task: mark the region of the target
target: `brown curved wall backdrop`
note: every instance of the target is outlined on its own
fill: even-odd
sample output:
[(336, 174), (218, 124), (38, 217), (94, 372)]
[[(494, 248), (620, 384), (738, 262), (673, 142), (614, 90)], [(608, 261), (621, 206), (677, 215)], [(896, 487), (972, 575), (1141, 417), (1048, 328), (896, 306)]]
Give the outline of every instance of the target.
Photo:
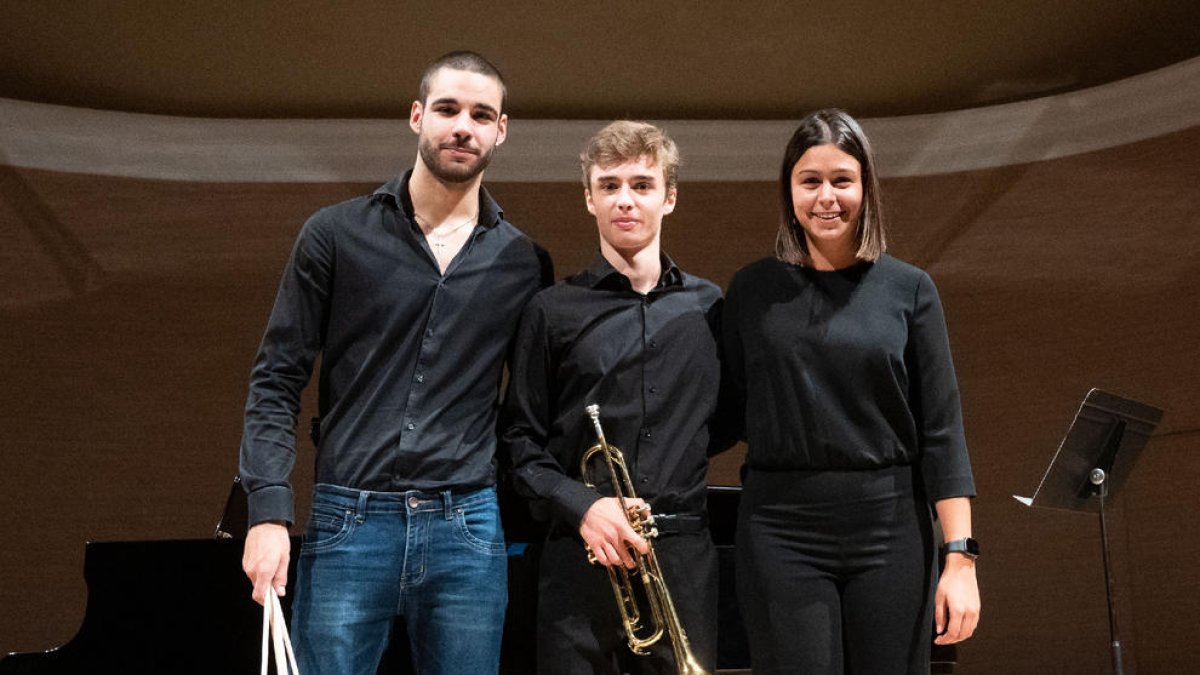
[[(1200, 357), (1200, 126), (1169, 136), (1069, 158), (970, 173), (884, 180), (893, 254), (928, 268), (941, 289), (957, 364), (978, 487), (975, 530), (986, 551), (979, 568), (984, 598), (983, 626), (975, 639), (960, 650), (960, 673), (1106, 673), (1110, 659), (1097, 523), (1090, 516), (1023, 509), (1009, 496), (1032, 491), (1084, 393), (1095, 386), (1164, 407), (1167, 415), (1117, 502), (1111, 532), (1128, 673), (1191, 672), (1198, 662), (1200, 599), (1200, 501), (1194, 493), (1200, 481)], [(0, 403), (0, 652), (42, 650), (65, 642), (75, 633), (85, 607), (82, 562), (84, 541), (209, 537), (234, 472), (248, 371), (292, 238), (307, 215), (320, 206), (368, 191), (374, 184), (201, 184), (98, 177), (0, 167), (0, 351), (4, 356)], [(740, 265), (769, 253), (775, 224), (774, 186), (768, 183), (684, 183), (677, 211), (666, 221), (666, 247), (686, 269), (724, 284)], [(491, 184), (511, 219), (552, 251), (560, 276), (582, 265), (594, 249), (594, 229), (576, 184)], [(718, 459), (711, 473), (714, 482), (736, 482), (740, 448)], [(310, 486), (311, 449), (301, 449), (296, 484), (302, 495)]]

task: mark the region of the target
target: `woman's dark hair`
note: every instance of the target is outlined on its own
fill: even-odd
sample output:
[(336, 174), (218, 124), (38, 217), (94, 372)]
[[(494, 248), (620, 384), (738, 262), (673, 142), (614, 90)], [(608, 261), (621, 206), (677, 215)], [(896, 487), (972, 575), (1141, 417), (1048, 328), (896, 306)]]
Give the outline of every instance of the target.
[(856, 257), (863, 260), (877, 260), (886, 250), (885, 231), (881, 208), (880, 191), (875, 161), (868, 139), (856, 120), (840, 109), (825, 109), (810, 114), (802, 120), (786, 147), (780, 173), (781, 220), (777, 234), (775, 252), (777, 259), (794, 264), (810, 264), (810, 257), (804, 231), (796, 216), (791, 192), (792, 172), (796, 164), (810, 147), (831, 144), (859, 161), (863, 191), (863, 204), (855, 234), (858, 246)]

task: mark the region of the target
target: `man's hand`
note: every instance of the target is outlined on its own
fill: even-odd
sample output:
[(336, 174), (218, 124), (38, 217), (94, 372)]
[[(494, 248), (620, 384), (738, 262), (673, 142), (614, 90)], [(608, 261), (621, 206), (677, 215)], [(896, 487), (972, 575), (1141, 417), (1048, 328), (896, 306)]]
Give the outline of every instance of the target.
[(244, 571), (254, 586), (252, 596), (254, 600), (260, 604), (264, 604), (268, 587), (274, 586), (277, 595), (284, 596), (290, 553), (290, 541), (288, 529), (282, 522), (264, 522), (251, 527), (247, 533), (242, 564)]
[[(645, 540), (634, 531), (625, 512), (621, 510), (620, 500), (614, 497), (604, 497), (595, 502), (584, 515), (580, 525), (580, 535), (599, 564), (606, 566), (623, 565), (628, 568), (633, 569), (637, 565), (629, 551), (631, 547), (641, 554), (648, 554), (649, 546)], [(627, 507), (640, 509), (646, 506), (642, 499), (628, 499), (624, 501)]]
[(935, 620), (937, 635), (934, 642), (940, 645), (953, 644), (967, 639), (972, 636), (979, 622), (981, 605), (975, 570), (975, 562), (959, 554), (948, 554), (946, 558), (946, 562), (937, 587), (935, 599)]

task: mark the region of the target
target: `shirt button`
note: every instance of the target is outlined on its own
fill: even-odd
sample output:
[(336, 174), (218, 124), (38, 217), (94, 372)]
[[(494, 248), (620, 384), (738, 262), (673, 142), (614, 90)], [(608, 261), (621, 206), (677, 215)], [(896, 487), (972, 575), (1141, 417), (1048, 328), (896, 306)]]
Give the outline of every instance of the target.
[(416, 379), (416, 382), (420, 383), (424, 383), (424, 378), (423, 374), (418, 374), (415, 379)]
[(640, 480), (640, 482), (644, 484), (649, 482), (649, 481), (648, 477), (642, 477)]
[(658, 393), (658, 388), (655, 386), (651, 386), (649, 389), (650, 393), (654, 394)]
[(643, 437), (648, 438), (652, 437), (651, 436), (651, 431), (647, 428), (643, 428), (641, 434), (642, 432)]
[(657, 344), (655, 340), (650, 340), (648, 344), (649, 348), (656, 348)]
[(430, 328), (426, 330), (426, 336), (431, 337), (433, 336), (433, 329)]
[(415, 424), (410, 422), (406, 425), (406, 429), (409, 430), (414, 430), (415, 428)]

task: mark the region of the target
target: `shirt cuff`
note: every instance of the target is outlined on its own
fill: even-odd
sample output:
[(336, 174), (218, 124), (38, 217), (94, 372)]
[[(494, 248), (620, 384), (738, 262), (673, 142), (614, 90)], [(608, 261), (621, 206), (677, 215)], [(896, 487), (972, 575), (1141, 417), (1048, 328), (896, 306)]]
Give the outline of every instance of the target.
[(588, 487), (577, 481), (568, 479), (563, 481), (558, 490), (556, 490), (551, 500), (554, 505), (554, 510), (557, 516), (577, 530), (584, 516), (594, 503), (600, 499), (600, 495), (592, 488)]
[(252, 527), (259, 523), (269, 521), (285, 521), (290, 527), (294, 522), (294, 496), (291, 488), (283, 486), (265, 486), (247, 494), (248, 508), (248, 527)]
[(945, 499), (960, 497), (976, 497), (976, 492), (973, 477), (969, 475), (964, 476), (940, 477), (928, 489), (928, 495), (931, 502), (935, 502)]

